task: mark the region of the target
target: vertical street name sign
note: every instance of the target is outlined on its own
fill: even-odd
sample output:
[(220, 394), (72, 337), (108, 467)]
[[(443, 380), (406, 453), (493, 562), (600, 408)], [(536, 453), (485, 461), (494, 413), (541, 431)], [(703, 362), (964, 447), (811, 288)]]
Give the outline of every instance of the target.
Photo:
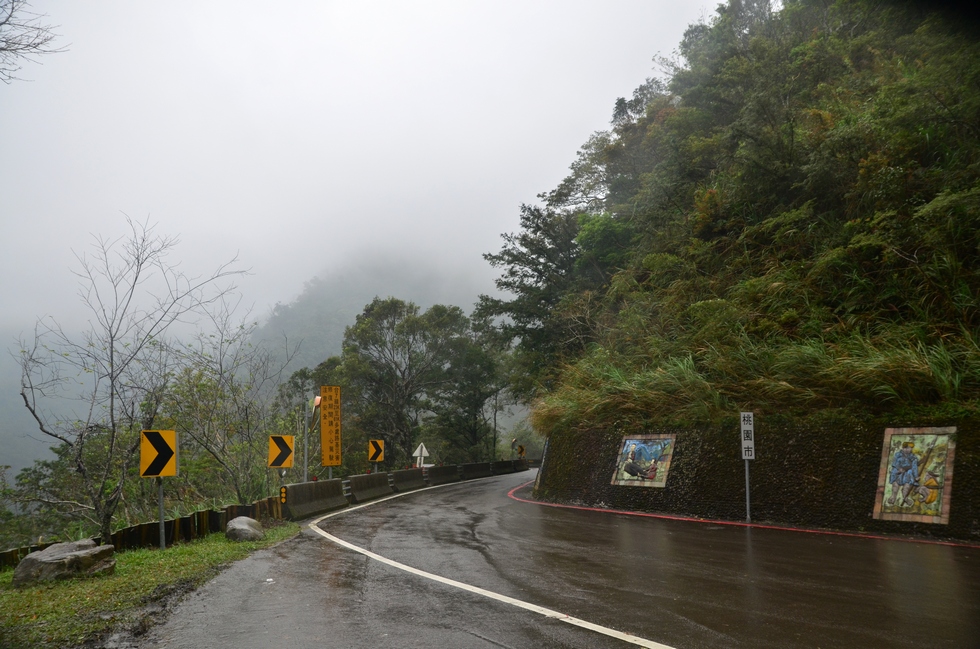
[(752, 412), (742, 412), (740, 415), (740, 443), (743, 460), (751, 460), (755, 459), (754, 433), (754, 416)]
[(746, 522), (751, 523), (750, 473), (749, 466), (749, 461), (755, 459), (754, 432), (754, 414), (751, 412), (741, 412), (739, 429), (740, 433), (740, 445), (742, 453), (742, 457), (745, 462), (745, 485), (746, 507)]
[(175, 430), (142, 430), (141, 434), (140, 451), (140, 477), (147, 478), (176, 476), (178, 471), (177, 454), (177, 436)]
[(321, 464), (326, 467), (342, 466), (341, 439), (341, 395), (339, 386), (321, 386), (320, 391), (321, 400), (320, 405)]

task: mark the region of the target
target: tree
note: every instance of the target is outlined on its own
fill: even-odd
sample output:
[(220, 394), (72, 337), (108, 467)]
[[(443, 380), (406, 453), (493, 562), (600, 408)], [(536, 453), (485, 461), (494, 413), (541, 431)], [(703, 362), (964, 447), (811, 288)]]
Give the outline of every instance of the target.
[(422, 418), (429, 409), (428, 398), (448, 380), (446, 369), (449, 365), (456, 342), (467, 330), (468, 320), (459, 308), (435, 305), (423, 313), (415, 304), (394, 298), (375, 298), (345, 333), (342, 361), (346, 388), (351, 391), (358, 426), (390, 442), (395, 452), (386, 457), (391, 465), (399, 453), (399, 459), (410, 459)]
[(177, 243), (176, 239), (154, 235), (152, 226), (129, 221), (129, 236), (113, 241), (96, 236), (91, 257), (77, 254), (82, 302), (90, 313), (89, 328), (80, 334), (70, 334), (51, 318), (38, 320), (33, 339), (21, 342), (21, 398), (43, 434), (63, 445), (80, 482), (79, 497), (91, 510), (100, 530), (103, 544), (109, 541), (112, 521), (127, 481), (138, 458), (141, 429), (154, 429), (174, 362), (173, 349), (167, 338), (170, 328), (195, 313), (201, 313), (234, 288), (219, 283), (240, 272), (231, 269), (234, 259), (202, 277), (189, 277), (167, 260)]
[(492, 460), (494, 447), (496, 442), (494, 420), (499, 394), (504, 388), (497, 359), (490, 347), (481, 343), (474, 335), (460, 337), (455, 343), (453, 353), (446, 370), (446, 380), (431, 396), (433, 414), (432, 429), (452, 450), (446, 460), (460, 463)]
[[(199, 462), (205, 470), (217, 469), (225, 479), (215, 482), (213, 478), (194, 481), (192, 475), (187, 478), (196, 490), (207, 489), (205, 496), (220, 499), (231, 490), (239, 503), (246, 504), (268, 494), (265, 453), (269, 430), (275, 419), (276, 396), (283, 369), (295, 352), (287, 347), (281, 358), (261, 344), (254, 345), (250, 342), (257, 325), (246, 318), (239, 322), (234, 321), (234, 308), (222, 300), (209, 315), (211, 326), (206, 332), (199, 333), (193, 343), (183, 345), (180, 350), (180, 368), (167, 390), (160, 413), (186, 442), (181, 453), (191, 462)], [(291, 427), (285, 431), (271, 431), (293, 433)]]
[(17, 79), (16, 75), (22, 61), (34, 61), (35, 57), (41, 54), (62, 51), (51, 47), (55, 36), (50, 25), (43, 24), (43, 16), (28, 11), (29, 4), (24, 0), (0, 0), (0, 81), (7, 83)]
[(578, 234), (579, 222), (576, 214), (523, 205), (521, 209), (521, 233), (501, 235), (506, 243), (499, 253), (483, 255), (492, 267), (504, 269), (503, 275), (495, 281), (497, 288), (512, 294), (513, 298), (508, 300), (482, 295), (474, 316), (481, 320), (502, 317), (497, 327), (503, 342), (518, 340), (515, 352), (522, 363), (526, 380), (514, 386), (515, 392), (526, 400), (533, 398), (539, 384), (547, 384), (549, 373), (555, 368), (567, 342), (556, 310), (567, 293), (572, 291), (578, 286), (576, 269), (579, 258)]

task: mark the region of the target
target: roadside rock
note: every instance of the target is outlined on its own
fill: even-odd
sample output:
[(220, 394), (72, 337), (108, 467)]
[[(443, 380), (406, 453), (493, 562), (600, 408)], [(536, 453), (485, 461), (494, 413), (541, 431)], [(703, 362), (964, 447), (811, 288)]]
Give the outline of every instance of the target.
[(234, 541), (256, 541), (264, 538), (264, 532), (259, 522), (254, 519), (244, 516), (240, 516), (228, 522), (225, 533), (227, 538)]
[(112, 574), (115, 568), (114, 547), (110, 545), (97, 546), (93, 540), (87, 539), (81, 541), (55, 544), (41, 551), (29, 554), (18, 564), (14, 572), (12, 582), (15, 588), (40, 581), (57, 580), (101, 574)]

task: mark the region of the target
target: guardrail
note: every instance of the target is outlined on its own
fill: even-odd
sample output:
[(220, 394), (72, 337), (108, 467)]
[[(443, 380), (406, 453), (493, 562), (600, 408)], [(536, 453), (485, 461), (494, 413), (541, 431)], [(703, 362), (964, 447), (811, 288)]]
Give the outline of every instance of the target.
[[(410, 469), (386, 473), (383, 479), (380, 474), (367, 474), (348, 478), (300, 483), (286, 485), (286, 503), (277, 496), (256, 501), (249, 505), (230, 505), (221, 510), (201, 510), (186, 516), (164, 521), (166, 546), (179, 542), (188, 542), (213, 533), (224, 532), (227, 522), (238, 516), (247, 516), (260, 520), (299, 520), (392, 493), (474, 478), (528, 470), (528, 463), (525, 459), (502, 462), (427, 467), (423, 469)], [(113, 533), (110, 540), (117, 551), (131, 549), (159, 547), (159, 520), (123, 528)], [(54, 543), (44, 543), (0, 552), (0, 568), (16, 566), (26, 554), (47, 548)], [(97, 543), (101, 543), (101, 537), (94, 537)]]

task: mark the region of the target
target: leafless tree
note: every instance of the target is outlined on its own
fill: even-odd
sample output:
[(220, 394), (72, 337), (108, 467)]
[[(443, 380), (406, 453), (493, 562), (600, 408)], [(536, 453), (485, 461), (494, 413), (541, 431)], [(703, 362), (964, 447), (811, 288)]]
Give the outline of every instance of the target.
[(130, 235), (113, 241), (96, 236), (91, 256), (76, 254), (80, 267), (80, 296), (90, 315), (87, 329), (77, 335), (66, 331), (52, 318), (39, 319), (32, 340), (21, 340), (22, 400), (42, 432), (71, 451), (72, 465), (84, 493), (78, 495), (89, 507), (100, 528), (103, 542), (108, 542), (112, 523), (127, 477), (138, 458), (141, 429), (153, 429), (175, 358), (167, 336), (170, 329), (194, 314), (204, 313), (235, 288), (223, 282), (244, 271), (233, 270), (235, 258), (202, 277), (189, 277), (167, 258), (178, 240), (155, 235), (151, 225), (129, 221)]
[(44, 22), (44, 16), (29, 11), (29, 3), (25, 0), (0, 0), (0, 81), (7, 83), (17, 79), (15, 75), (20, 68), (23, 61), (35, 61), (37, 56), (41, 54), (64, 51), (51, 46), (56, 36), (52, 31), (53, 27)]
[[(186, 443), (183, 450), (190, 456), (206, 456), (208, 464), (216, 467), (222, 474), (212, 498), (231, 488), (239, 503), (247, 503), (268, 495), (266, 463), (268, 438), (271, 431), (267, 427), (275, 418), (278, 391), (284, 369), (295, 353), (284, 339), (285, 353), (278, 354), (261, 344), (253, 345), (251, 341), (257, 324), (249, 321), (247, 315), (240, 320), (236, 318), (237, 305), (223, 300), (209, 314), (209, 326), (190, 343), (181, 347), (182, 369), (167, 392), (164, 413)], [(198, 480), (198, 488), (207, 488)]]

